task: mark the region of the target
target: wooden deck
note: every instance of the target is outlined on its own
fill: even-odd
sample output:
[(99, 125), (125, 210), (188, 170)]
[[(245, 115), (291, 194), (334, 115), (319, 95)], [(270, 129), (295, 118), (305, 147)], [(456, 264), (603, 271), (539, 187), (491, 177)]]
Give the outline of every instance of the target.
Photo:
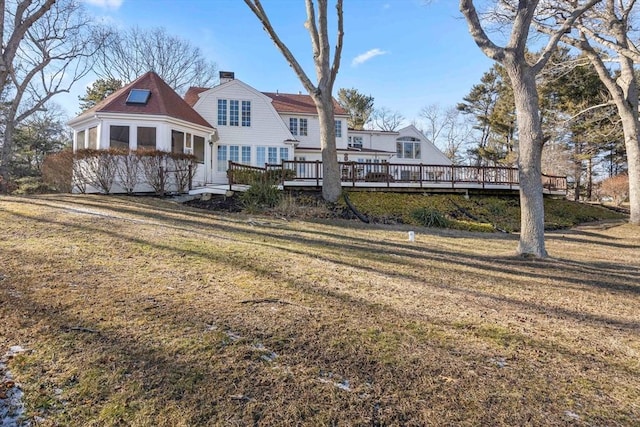
[[(343, 187), (363, 190), (380, 191), (461, 192), (461, 191), (514, 192), (519, 191), (519, 176), (517, 168), (498, 167), (449, 166), (416, 164), (339, 162)], [(287, 161), (277, 164), (267, 164), (264, 168), (229, 162), (228, 174), (229, 180), (228, 188), (232, 189), (239, 184), (246, 184), (257, 176), (271, 175), (274, 181), (285, 189), (294, 188), (322, 188), (322, 163), (318, 161)], [(567, 177), (542, 175), (543, 194), (556, 195), (566, 195), (567, 187)]]

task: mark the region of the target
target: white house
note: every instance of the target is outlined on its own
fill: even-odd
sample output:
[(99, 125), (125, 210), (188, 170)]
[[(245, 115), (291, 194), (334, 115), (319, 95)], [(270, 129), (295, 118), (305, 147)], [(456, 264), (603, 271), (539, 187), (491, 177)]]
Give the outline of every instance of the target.
[[(266, 164), (278, 164), (286, 160), (315, 161), (321, 159), (319, 121), (315, 105), (309, 95), (262, 92), (235, 78), (232, 72), (220, 72), (220, 85), (210, 88), (191, 87), (182, 99), (155, 73), (149, 72), (69, 122), (74, 131), (74, 149), (119, 147), (138, 148), (153, 148), (166, 151), (193, 153), (198, 158), (199, 166), (194, 181), (194, 185), (227, 183), (228, 161), (262, 167)], [(339, 161), (366, 163), (398, 162), (412, 164), (451, 165), (450, 161), (412, 125), (395, 132), (386, 132), (374, 130), (352, 130), (347, 128), (347, 112), (334, 101), (335, 108), (336, 144)]]

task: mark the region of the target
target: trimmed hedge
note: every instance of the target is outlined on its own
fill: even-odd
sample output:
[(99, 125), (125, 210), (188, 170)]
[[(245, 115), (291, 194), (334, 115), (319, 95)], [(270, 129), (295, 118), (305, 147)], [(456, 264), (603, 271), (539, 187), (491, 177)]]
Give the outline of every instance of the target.
[(127, 193), (131, 194), (139, 184), (148, 184), (157, 194), (162, 195), (168, 190), (169, 185), (173, 185), (178, 192), (185, 192), (195, 173), (198, 165), (196, 156), (180, 153), (174, 153), (158, 150), (132, 150), (111, 148), (105, 150), (83, 149), (75, 152), (65, 151), (48, 156), (43, 166), (43, 179), (46, 184), (60, 192), (70, 192), (74, 190), (84, 194), (89, 184), (104, 194), (109, 194), (116, 180)]

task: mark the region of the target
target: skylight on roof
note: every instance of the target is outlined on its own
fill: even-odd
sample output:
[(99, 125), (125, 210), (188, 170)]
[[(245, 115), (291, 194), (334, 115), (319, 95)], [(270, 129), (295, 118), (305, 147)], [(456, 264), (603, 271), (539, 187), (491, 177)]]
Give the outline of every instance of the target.
[(150, 90), (146, 89), (132, 89), (130, 92), (126, 101), (127, 104), (139, 104), (146, 105), (150, 96)]

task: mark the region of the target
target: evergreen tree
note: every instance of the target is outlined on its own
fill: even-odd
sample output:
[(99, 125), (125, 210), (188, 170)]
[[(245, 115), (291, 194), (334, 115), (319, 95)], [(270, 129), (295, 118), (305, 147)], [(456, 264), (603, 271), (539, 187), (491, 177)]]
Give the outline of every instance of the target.
[(369, 95), (364, 95), (354, 88), (349, 89), (341, 88), (338, 92), (338, 103), (348, 112), (349, 116), (347, 120), (348, 127), (351, 129), (360, 130), (364, 129), (365, 124), (369, 122), (371, 114), (373, 113), (374, 98)]
[(83, 112), (93, 107), (98, 103), (106, 98), (110, 95), (123, 87), (122, 81), (111, 77), (96, 80), (91, 86), (87, 88), (85, 95), (78, 97), (81, 102), (80, 107), (82, 112)]

